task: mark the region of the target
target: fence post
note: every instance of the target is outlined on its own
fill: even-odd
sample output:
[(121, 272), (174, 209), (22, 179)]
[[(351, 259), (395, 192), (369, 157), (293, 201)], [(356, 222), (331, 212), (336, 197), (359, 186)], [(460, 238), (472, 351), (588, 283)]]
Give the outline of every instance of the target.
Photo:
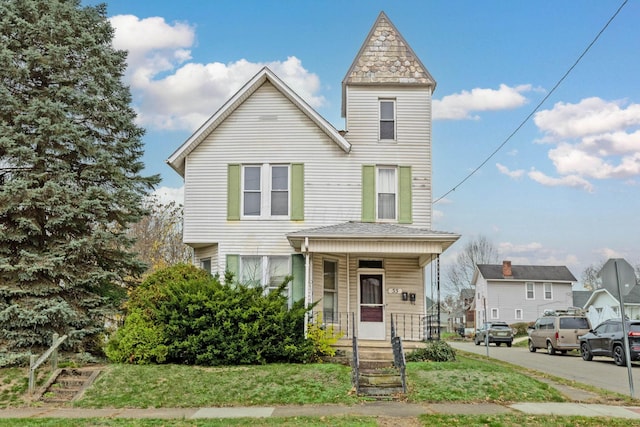
[(58, 348), (56, 345), (58, 341), (59, 337), (59, 333), (53, 333), (52, 342), (52, 346), (56, 346), (55, 349), (52, 354), (51, 359), (51, 363), (52, 371), (54, 371), (57, 369), (58, 361)]
[(29, 395), (33, 394), (34, 389), (35, 385), (35, 380), (34, 376), (35, 370), (33, 367), (35, 363), (36, 359), (36, 355), (31, 355), (30, 357), (29, 378), (29, 386), (28, 384), (29, 390)]

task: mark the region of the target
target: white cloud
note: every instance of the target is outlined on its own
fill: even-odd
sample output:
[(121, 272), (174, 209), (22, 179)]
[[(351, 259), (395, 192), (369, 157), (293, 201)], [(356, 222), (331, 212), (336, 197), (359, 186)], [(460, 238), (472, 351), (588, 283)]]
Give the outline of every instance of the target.
[(226, 64), (218, 62), (204, 63), (189, 62), (192, 48), (196, 40), (194, 27), (185, 23), (169, 24), (159, 17), (141, 19), (131, 15), (118, 15), (110, 20), (115, 29), (114, 46), (129, 51), (127, 77), (138, 102), (136, 106), (139, 124), (159, 129), (175, 129), (194, 130), (210, 117), (223, 103), (264, 66), (268, 67), (313, 107), (319, 107), (325, 103), (325, 98), (318, 94), (321, 87), (319, 77), (305, 69), (298, 58), (291, 56), (284, 61), (260, 62), (255, 63), (242, 59)]
[(499, 163), (496, 163), (496, 168), (497, 166), (498, 171), (512, 178), (519, 178), (523, 176), (525, 172), (525, 171), (521, 169), (515, 170), (510, 170), (505, 166)]
[(532, 242), (520, 244), (516, 244), (509, 242), (502, 242), (498, 244), (499, 253), (503, 254), (503, 258), (511, 261), (515, 265), (557, 265), (574, 266), (578, 265), (578, 259), (575, 255), (563, 253), (564, 251), (546, 247), (538, 242)]
[(521, 94), (532, 90), (532, 85), (520, 85), (513, 88), (502, 83), (498, 89), (480, 88), (475, 88), (470, 91), (465, 90), (459, 93), (445, 96), (440, 100), (433, 100), (433, 119), (478, 119), (478, 116), (472, 115), (473, 112), (484, 111), (492, 111), (517, 108), (527, 103), (527, 98)]
[(574, 104), (560, 102), (555, 104), (551, 109), (538, 112), (533, 119), (535, 123), (545, 136), (536, 142), (553, 144), (554, 148), (549, 149), (548, 156), (560, 177), (554, 178), (535, 170), (529, 173), (530, 178), (545, 185), (556, 186), (564, 185), (593, 191), (594, 186), (587, 179), (622, 179), (629, 183), (635, 182), (633, 178), (640, 175), (640, 104), (633, 104), (620, 100), (608, 101), (592, 96)]
[(529, 178), (543, 185), (552, 187), (565, 186), (577, 188), (581, 188), (589, 192), (593, 192), (594, 190), (593, 186), (590, 182), (579, 176), (575, 175), (568, 175), (557, 178), (551, 177), (534, 169), (528, 173)]
[(551, 110), (542, 110), (535, 114), (534, 122), (549, 138), (577, 138), (622, 130), (632, 126), (640, 125), (640, 104), (632, 104), (625, 108), (621, 108), (625, 102), (618, 100), (609, 102), (597, 97), (590, 97), (582, 100), (576, 104), (558, 102)]
[(180, 205), (184, 205), (184, 186), (179, 188), (165, 187), (164, 186), (156, 189), (153, 194), (161, 203), (166, 204), (173, 202)]

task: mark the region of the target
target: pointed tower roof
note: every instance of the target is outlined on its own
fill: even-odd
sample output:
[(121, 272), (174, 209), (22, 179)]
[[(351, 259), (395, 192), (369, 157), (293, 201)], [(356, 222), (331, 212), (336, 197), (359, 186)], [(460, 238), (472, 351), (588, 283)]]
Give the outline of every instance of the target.
[(435, 90), (436, 82), (429, 72), (384, 12), (381, 12), (369, 33), (342, 82), (342, 116), (346, 116), (346, 85), (405, 85), (430, 86)]

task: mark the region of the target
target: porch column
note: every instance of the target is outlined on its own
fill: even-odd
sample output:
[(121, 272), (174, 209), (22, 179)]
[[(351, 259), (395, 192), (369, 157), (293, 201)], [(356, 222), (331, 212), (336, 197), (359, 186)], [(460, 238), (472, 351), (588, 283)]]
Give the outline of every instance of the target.
[[(305, 292), (305, 297), (304, 304), (305, 308), (309, 307), (312, 300), (312, 289), (310, 277), (310, 255), (308, 251), (308, 237), (305, 237), (304, 246), (301, 248), (305, 258), (305, 278), (304, 282)], [(313, 320), (312, 314), (307, 315), (307, 319), (304, 323), (304, 336), (307, 337), (308, 323)]]

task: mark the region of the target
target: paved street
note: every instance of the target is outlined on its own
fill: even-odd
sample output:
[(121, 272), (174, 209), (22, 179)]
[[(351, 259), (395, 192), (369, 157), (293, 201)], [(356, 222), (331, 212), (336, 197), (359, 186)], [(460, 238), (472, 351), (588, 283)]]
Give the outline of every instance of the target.
[[(500, 360), (560, 377), (616, 392), (629, 396), (630, 392), (628, 372), (627, 368), (616, 366), (610, 358), (600, 357), (594, 357), (594, 361), (588, 362), (583, 360), (578, 352), (571, 352), (565, 355), (550, 355), (544, 350), (538, 350), (534, 353), (529, 352), (528, 347), (509, 347), (503, 346), (497, 347), (493, 344), (488, 347), (489, 356)], [(487, 356), (487, 348), (483, 346), (477, 346), (471, 341), (459, 342), (453, 341), (449, 343), (453, 348)], [(633, 381), (636, 398), (640, 397), (640, 365), (634, 362), (632, 370)]]

